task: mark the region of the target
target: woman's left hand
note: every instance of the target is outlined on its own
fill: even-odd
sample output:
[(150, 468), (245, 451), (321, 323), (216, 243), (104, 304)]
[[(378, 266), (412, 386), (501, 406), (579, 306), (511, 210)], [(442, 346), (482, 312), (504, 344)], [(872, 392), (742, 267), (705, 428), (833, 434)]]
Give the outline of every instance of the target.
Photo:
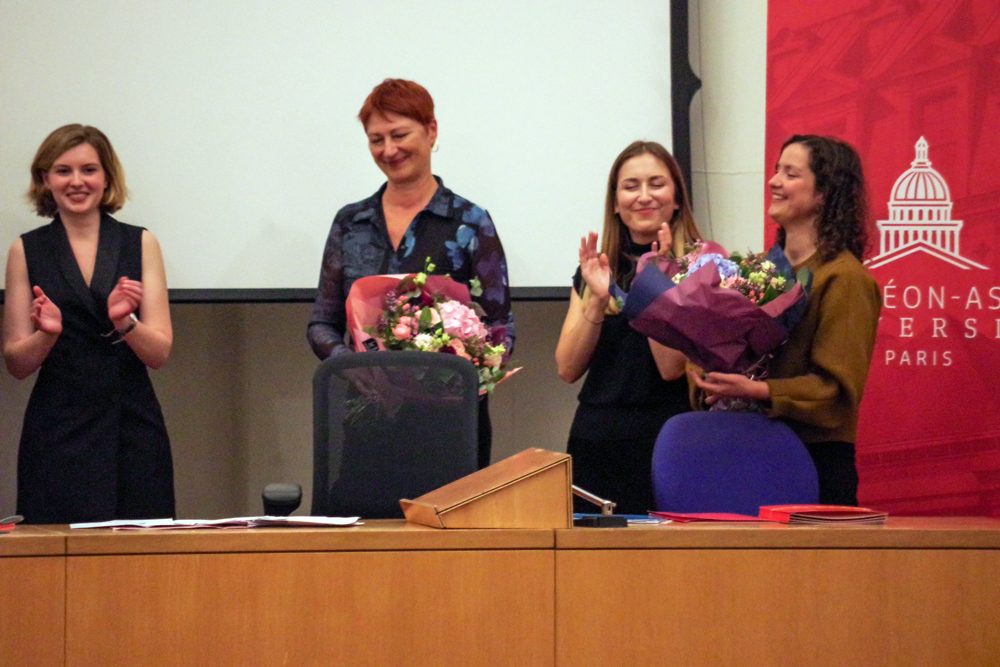
[(706, 392), (705, 402), (710, 405), (714, 403), (721, 398), (745, 398), (765, 401), (770, 399), (770, 389), (766, 382), (754, 380), (740, 374), (712, 372), (705, 374), (704, 379), (690, 369), (688, 375), (699, 388)]
[(122, 321), (138, 309), (143, 297), (143, 287), (141, 282), (125, 277), (121, 277), (116, 285), (109, 295), (107, 304), (109, 317), (116, 327), (127, 323)]
[(669, 257), (673, 255), (673, 243), (672, 232), (669, 227), (668, 223), (662, 223), (660, 228), (657, 232), (657, 241), (653, 241), (652, 250), (660, 256), (665, 256)]

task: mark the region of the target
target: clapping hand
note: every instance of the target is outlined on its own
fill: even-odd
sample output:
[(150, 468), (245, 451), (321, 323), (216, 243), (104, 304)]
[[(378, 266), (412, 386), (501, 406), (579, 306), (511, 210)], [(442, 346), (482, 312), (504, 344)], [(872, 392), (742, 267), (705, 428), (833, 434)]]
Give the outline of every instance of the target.
[(598, 235), (591, 231), (587, 237), (582, 237), (579, 253), (579, 258), (582, 276), (594, 296), (600, 299), (608, 299), (611, 276), (609, 262), (607, 255), (597, 251), (597, 241)]
[(32, 290), (35, 297), (32, 303), (31, 321), (35, 329), (48, 334), (57, 335), (62, 332), (62, 326), (61, 311), (44, 293), (40, 287), (36, 286)]
[(118, 327), (119, 321), (127, 317), (138, 309), (143, 296), (142, 282), (125, 277), (121, 277), (109, 295), (107, 305), (109, 318)]
[(660, 256), (672, 256), (673, 252), (673, 244), (672, 233), (668, 223), (662, 223), (660, 228), (657, 232), (657, 240), (652, 242), (651, 251)]

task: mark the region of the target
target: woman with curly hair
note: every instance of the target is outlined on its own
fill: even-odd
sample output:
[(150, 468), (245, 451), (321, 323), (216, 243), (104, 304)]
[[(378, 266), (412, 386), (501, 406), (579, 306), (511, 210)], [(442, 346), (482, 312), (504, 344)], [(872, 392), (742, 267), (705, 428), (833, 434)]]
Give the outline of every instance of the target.
[(858, 476), (855, 464), (855, 444), (859, 409), (873, 351), (881, 305), (880, 288), (860, 262), (867, 240), (866, 226), (867, 212), (865, 185), (860, 158), (850, 144), (828, 137), (796, 134), (785, 142), (770, 183), (771, 201), (768, 214), (779, 226), (777, 238), (796, 271), (808, 267), (814, 274), (807, 312), (769, 364), (769, 378), (759, 382), (738, 374), (708, 373), (703, 379), (692, 372), (691, 377), (706, 394), (709, 405), (722, 397), (752, 398), (767, 402), (769, 416), (786, 422), (804, 442), (817, 468), (821, 503), (857, 505)]

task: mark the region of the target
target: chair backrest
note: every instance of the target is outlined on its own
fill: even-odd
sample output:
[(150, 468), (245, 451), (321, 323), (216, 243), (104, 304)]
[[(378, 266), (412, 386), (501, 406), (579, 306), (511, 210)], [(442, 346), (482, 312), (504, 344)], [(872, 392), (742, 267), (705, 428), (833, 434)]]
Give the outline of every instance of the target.
[(818, 502), (818, 484), (816, 471), (810, 455), (799, 438), (786, 424), (757, 413), (710, 411), (686, 413), (673, 417), (664, 424), (655, 445), (652, 464), (654, 499), (657, 510), (687, 513), (733, 513), (757, 516), (760, 506), (783, 504), (813, 504)]
[(314, 375), (314, 461), (312, 515), (359, 516), (366, 518), (403, 518), (398, 500), (417, 497), (477, 470), (478, 434), (478, 378), (474, 365), (464, 358), (443, 353), (390, 351), (341, 354), (323, 361)]

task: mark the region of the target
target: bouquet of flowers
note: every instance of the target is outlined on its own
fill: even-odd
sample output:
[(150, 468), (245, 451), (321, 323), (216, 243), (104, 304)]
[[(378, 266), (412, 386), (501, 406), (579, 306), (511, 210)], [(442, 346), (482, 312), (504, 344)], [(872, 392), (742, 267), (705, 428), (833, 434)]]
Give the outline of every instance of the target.
[(498, 383), (514, 372), (506, 370), (506, 327), (488, 328), (481, 322), (486, 313), (470, 298), (481, 290), (476, 279), (472, 281), (471, 289), (445, 276), (427, 275), (435, 267), (429, 263), (424, 272), (407, 275), (378, 275), (359, 279), (352, 286), (346, 303), (348, 324), (356, 350), (411, 350), (454, 354), (470, 360), (478, 370), (480, 394), (492, 391)]
[(720, 287), (736, 290), (758, 306), (763, 306), (787, 291), (789, 280), (795, 281), (794, 277), (789, 278), (788, 271), (779, 270), (776, 264), (768, 259), (764, 254), (748, 252), (746, 257), (737, 252), (724, 259), (723, 254), (703, 252), (692, 259), (687, 254), (682, 260), (682, 270), (673, 276), (672, 280), (677, 283), (710, 262), (715, 264), (720, 274)]
[(776, 245), (765, 255), (753, 253), (728, 255), (717, 243), (697, 243), (680, 259), (674, 260), (648, 255), (642, 257), (628, 295), (612, 284), (612, 291), (622, 303), (622, 311), (629, 319), (633, 329), (685, 354), (691, 362), (708, 371), (752, 374), (762, 368), (769, 354), (786, 341), (791, 330), (805, 313), (812, 276), (807, 269), (796, 275), (782, 249)]

